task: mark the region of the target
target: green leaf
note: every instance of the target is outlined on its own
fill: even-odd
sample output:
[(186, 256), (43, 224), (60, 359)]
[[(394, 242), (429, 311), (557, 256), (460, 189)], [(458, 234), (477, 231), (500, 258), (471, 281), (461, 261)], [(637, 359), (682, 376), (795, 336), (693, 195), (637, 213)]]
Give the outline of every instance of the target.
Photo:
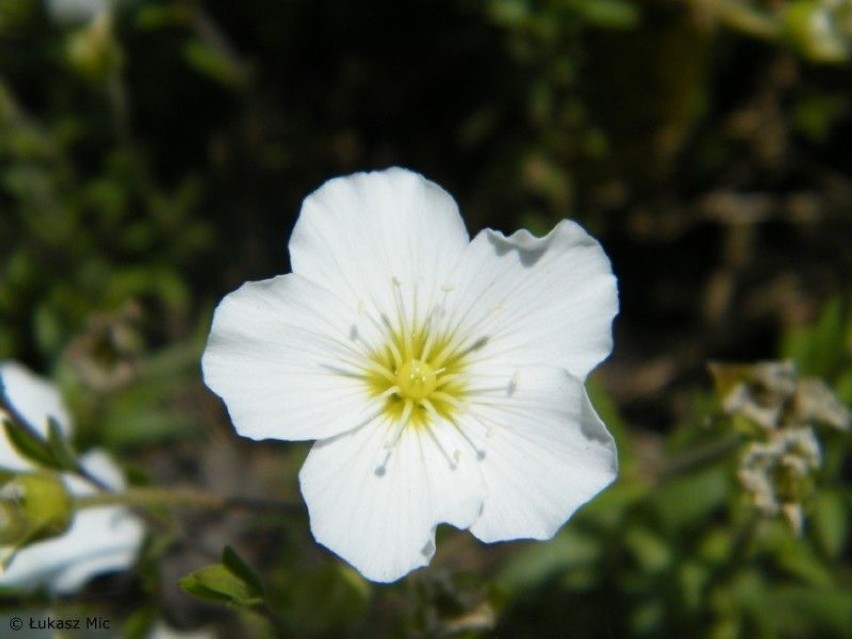
[(3, 425), (8, 439), (18, 454), (40, 466), (52, 469), (61, 469), (61, 465), (57, 461), (49, 445), (42, 439), (25, 427), (18, 423), (7, 419), (2, 419)]
[(262, 594), (264, 591), (264, 587), (260, 578), (256, 571), (237, 554), (230, 546), (226, 546), (222, 555), (222, 564), (232, 572), (236, 576), (243, 580), (255, 593)]
[(773, 611), (776, 625), (785, 637), (815, 637), (819, 636), (843, 638), (852, 637), (852, 590), (833, 587), (827, 588), (815, 588), (807, 586), (792, 586), (781, 588), (769, 595), (765, 603), (766, 607)]
[(251, 607), (263, 603), (263, 598), (257, 595), (247, 583), (231, 572), (228, 568), (221, 564), (214, 564), (198, 570), (179, 580), (180, 587), (187, 592), (203, 600), (230, 604), (242, 607)]
[(204, 567), (184, 577), (179, 583), (180, 587), (189, 593), (201, 599), (234, 605), (241, 607), (253, 607), (262, 604), (265, 600), (262, 582), (254, 570), (229, 547), (223, 550), (222, 563)]
[(760, 529), (756, 541), (766, 550), (773, 555), (778, 566), (789, 574), (798, 578), (801, 582), (816, 587), (830, 587), (833, 581), (831, 573), (828, 568), (818, 557), (809, 543), (802, 539), (794, 536), (788, 529), (786, 525), (779, 521), (765, 521)]
[(849, 302), (835, 296), (827, 301), (815, 323), (809, 326), (792, 328), (784, 335), (782, 343), (782, 353), (785, 357), (796, 361), (800, 374), (804, 376), (815, 376), (831, 378), (844, 371), (849, 352), (843, 346), (846, 342), (848, 332), (852, 323), (852, 313), (849, 313)]
[(645, 573), (650, 574), (660, 573), (669, 567), (673, 560), (673, 556), (671, 551), (663, 538), (646, 528), (642, 527), (632, 527), (625, 532), (625, 543), (632, 553), (637, 563)]
[(731, 484), (727, 468), (720, 464), (685, 475), (674, 478), (660, 487), (652, 496), (650, 502), (659, 515), (663, 523), (671, 530), (678, 530), (687, 526), (698, 525), (707, 520), (713, 512), (723, 508), (730, 493)]
[[(326, 562), (322, 565), (297, 569), (289, 568), (286, 582), (274, 607), (280, 613), (285, 625), (292, 629), (292, 636), (332, 636), (345, 635), (344, 628), (358, 627), (358, 622), (366, 613), (369, 599), (370, 587), (364, 579), (350, 568), (335, 562)], [(336, 634), (331, 630), (339, 628), (342, 632)]]
[(238, 89), (245, 85), (247, 79), (242, 69), (224, 54), (218, 51), (208, 44), (198, 40), (190, 40), (185, 44), (183, 52), (186, 62), (197, 71), (226, 87), (233, 89)]
[(848, 520), (847, 511), (843, 496), (836, 492), (825, 491), (815, 496), (811, 518), (813, 532), (820, 547), (828, 556), (834, 559), (839, 559), (847, 540), (847, 526)]
[(567, 527), (549, 542), (530, 546), (514, 555), (511, 561), (502, 569), (497, 578), (499, 585), (511, 592), (523, 592), (547, 581), (560, 573), (576, 573), (593, 569), (596, 563), (601, 559), (603, 550), (603, 540), (596, 536), (579, 530), (575, 527)]
[(48, 416), (48, 434), (47, 445), (56, 463), (60, 469), (73, 471), (77, 469), (79, 465), (75, 455), (58, 422), (52, 416)]
[(189, 23), (192, 17), (190, 8), (181, 4), (171, 4), (163, 6), (153, 3), (141, 4), (136, 12), (135, 19), (137, 27), (142, 31), (168, 28), (173, 27), (179, 27)]
[(628, 29), (636, 26), (639, 20), (639, 11), (633, 3), (622, 0), (586, 0), (578, 4), (578, 10), (588, 22), (601, 27), (615, 29)]

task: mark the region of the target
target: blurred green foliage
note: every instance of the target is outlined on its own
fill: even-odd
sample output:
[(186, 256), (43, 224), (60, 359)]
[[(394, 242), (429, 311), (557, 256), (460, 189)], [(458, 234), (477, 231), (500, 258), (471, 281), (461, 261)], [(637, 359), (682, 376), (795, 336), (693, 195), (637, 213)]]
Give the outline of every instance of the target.
[[(422, 172), (457, 195), (471, 232), (485, 226), (546, 232), (562, 216), (576, 217), (603, 239), (620, 279), (622, 306), (614, 364), (628, 365), (627, 382), (604, 374), (589, 390), (620, 447), (621, 479), (547, 543), (513, 543), (484, 549), (463, 535), (441, 528), (435, 565), (391, 587), (373, 586), (313, 544), (304, 516), (265, 512), (246, 519), (158, 516), (135, 578), (96, 583), (77, 601), (8, 597), (8, 610), (39, 604), (67, 612), (94, 610), (126, 620), (125, 636), (145, 637), (158, 618), (186, 627), (214, 626), (223, 636), (390, 637), (851, 637), (849, 435), (819, 429), (822, 455), (800, 538), (781, 520), (756, 517), (736, 478), (744, 430), (720, 409), (703, 366), (708, 358), (793, 359), (802, 376), (824, 378), (847, 406), (852, 400), (852, 304), (849, 300), (852, 102), (849, 0), (494, 0), (412, 1), (116, 0), (88, 3), (102, 12), (62, 9), (63, 0), (0, 0), (0, 359), (17, 358), (58, 379), (79, 423), (78, 449), (106, 445), (136, 470), (133, 482), (233, 483), (233, 493), (262, 481), (292, 494), (304, 449), (254, 448), (246, 464), (220, 409), (200, 387), (197, 366), (215, 300), (241, 282), (286, 271), (286, 241), (303, 197), (330, 176), (398, 163)], [(224, 439), (240, 472), (229, 475), (213, 444)], [(230, 603), (227, 609), (196, 603), (175, 584), (185, 576), (186, 591)], [(217, 564), (222, 545), (233, 543), (245, 560), (229, 550)]]

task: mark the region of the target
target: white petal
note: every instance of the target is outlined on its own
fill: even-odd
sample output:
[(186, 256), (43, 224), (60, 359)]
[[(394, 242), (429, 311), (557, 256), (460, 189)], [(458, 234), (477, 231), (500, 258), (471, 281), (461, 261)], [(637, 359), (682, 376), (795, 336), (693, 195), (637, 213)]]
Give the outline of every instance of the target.
[(615, 478), (617, 473), (617, 457), (614, 442), (590, 404), (582, 383), (562, 370), (549, 368), (529, 368), (517, 370), (511, 386), (505, 391), (483, 399), (472, 409), (486, 433), (477, 439), (486, 451), (481, 465), (488, 491), (481, 514), (471, 527), (471, 532), (483, 541), (490, 542), (522, 538), (549, 539), (577, 508), (592, 498)]
[(481, 510), (484, 487), (474, 451), (450, 424), (437, 424), (431, 431), (437, 439), (424, 427), (406, 427), (389, 454), (385, 446), (393, 438), (395, 430), (391, 425), (378, 420), (355, 431), (314, 445), (300, 473), (301, 490), (309, 510), (312, 531), (316, 540), (341, 556), (370, 580), (391, 583), (416, 568), (427, 564), (434, 553), (435, 527), (442, 522), (462, 528), (469, 526)]
[(305, 200), (289, 244), (293, 270), (333, 292), (351, 308), (366, 306), (380, 315), (396, 316), (397, 308), (392, 282), (397, 282), (401, 289), (409, 318), (426, 312), (440, 293), (447, 276), (465, 251), (469, 238), (455, 201), (440, 187), (417, 174), (403, 169), (393, 168), (382, 172), (361, 173), (328, 181)]
[(358, 340), (357, 329), (338, 298), (300, 276), (291, 274), (257, 282), (249, 282), (224, 298), (216, 310), (202, 364), (205, 383), (224, 399), (235, 427), (241, 435), (257, 439), (270, 438), (293, 440), (329, 437), (357, 427), (376, 414), (378, 407), (370, 402), (367, 384), (357, 375), (368, 361)]
[[(9, 360), (0, 362), (0, 391), (5, 397), (7, 402), (41, 435), (46, 435), (48, 430), (48, 417), (53, 417), (66, 434), (69, 434), (70, 418), (59, 393), (54, 386), (42, 378), (35, 375), (22, 365), (14, 361)], [(0, 467), (12, 470), (31, 470), (34, 465), (20, 457), (6, 438), (5, 429), (0, 429)]]
[[(126, 569), (134, 563), (144, 532), (142, 522), (126, 508), (113, 506), (80, 511), (69, 528), (62, 536), (38, 542), (17, 553), (7, 571), (0, 575), (0, 586), (10, 586), (25, 590), (43, 586), (56, 593), (69, 593), (78, 589), (94, 576), (108, 572)], [(106, 455), (99, 451), (93, 451), (81, 457), (81, 464), (91, 473), (114, 487), (122, 485), (120, 472)], [(75, 478), (67, 478), (66, 483), (73, 494), (81, 495), (95, 492), (87, 483)]]
[(574, 222), (563, 220), (545, 238), (536, 238), (523, 229), (507, 238), (500, 233), (486, 230), (476, 236), (451, 279), (459, 284), (448, 296), (447, 325), (456, 327), (461, 339), (472, 341), (486, 339), (476, 357), (512, 366), (549, 365), (564, 368), (581, 379), (611, 352), (612, 346), (611, 323), (618, 310), (617, 287), (608, 259), (599, 244)]

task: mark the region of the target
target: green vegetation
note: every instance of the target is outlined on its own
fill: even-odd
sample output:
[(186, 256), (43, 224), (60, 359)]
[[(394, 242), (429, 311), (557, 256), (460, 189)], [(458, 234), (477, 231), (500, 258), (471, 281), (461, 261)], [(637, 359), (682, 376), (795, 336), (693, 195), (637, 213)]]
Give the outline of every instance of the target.
[[(105, 446), (122, 465), (145, 505), (164, 487), (178, 492), (150, 510), (148, 542), (133, 572), (97, 578), (75, 597), (3, 592), (4, 613), (49, 609), (64, 617), (95, 613), (112, 619), (115, 636), (144, 637), (158, 619), (177, 627), (250, 637), (626, 637), (791, 638), (852, 637), (852, 574), (849, 407), (852, 396), (852, 4), (847, 0), (457, 0), (451, 2), (198, 0), (0, 0), (0, 360), (15, 359), (57, 382), (74, 415), (77, 435), (72, 448), (54, 428), (48, 442), (8, 426), (11, 440), (46, 467), (74, 469), (76, 452)], [(216, 302), (240, 283), (288, 271), (287, 240), (303, 197), (329, 177), (393, 164), (415, 169), (454, 193), (469, 227), (544, 232), (563, 216), (577, 219), (602, 241), (618, 277), (621, 301), (613, 358), (594, 374), (589, 392), (619, 444), (620, 480), (580, 512), (550, 542), (479, 545), (468, 535), (442, 526), (434, 564), (391, 586), (373, 585), (313, 543), (295, 479), (308, 448), (302, 444), (250, 443), (236, 437), (220, 402), (201, 383), (198, 363)], [(101, 6), (94, 14), (67, 7)]]

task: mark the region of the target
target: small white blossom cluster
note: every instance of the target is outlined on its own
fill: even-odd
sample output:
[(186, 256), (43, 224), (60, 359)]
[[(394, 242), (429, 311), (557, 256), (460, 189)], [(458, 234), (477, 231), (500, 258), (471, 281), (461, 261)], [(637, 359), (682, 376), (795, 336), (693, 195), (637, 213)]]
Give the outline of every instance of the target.
[(822, 465), (822, 450), (814, 429), (817, 422), (842, 430), (848, 430), (852, 421), (850, 411), (840, 403), (825, 383), (817, 379), (798, 379), (794, 363), (788, 362), (761, 362), (751, 366), (712, 364), (711, 369), (722, 396), (723, 409), (730, 415), (744, 417), (755, 427), (750, 440), (745, 444), (738, 468), (738, 479), (759, 512), (768, 517), (782, 514), (796, 535), (801, 533), (804, 519), (803, 504), (810, 490), (814, 474)]
[(742, 485), (753, 497), (755, 507), (766, 516), (773, 516), (782, 513), (796, 534), (801, 533), (803, 522), (801, 486), (806, 483), (810, 474), (821, 467), (821, 449), (811, 427), (803, 428), (790, 428), (778, 430), (766, 443), (752, 442), (747, 445), (738, 469), (738, 477)]

